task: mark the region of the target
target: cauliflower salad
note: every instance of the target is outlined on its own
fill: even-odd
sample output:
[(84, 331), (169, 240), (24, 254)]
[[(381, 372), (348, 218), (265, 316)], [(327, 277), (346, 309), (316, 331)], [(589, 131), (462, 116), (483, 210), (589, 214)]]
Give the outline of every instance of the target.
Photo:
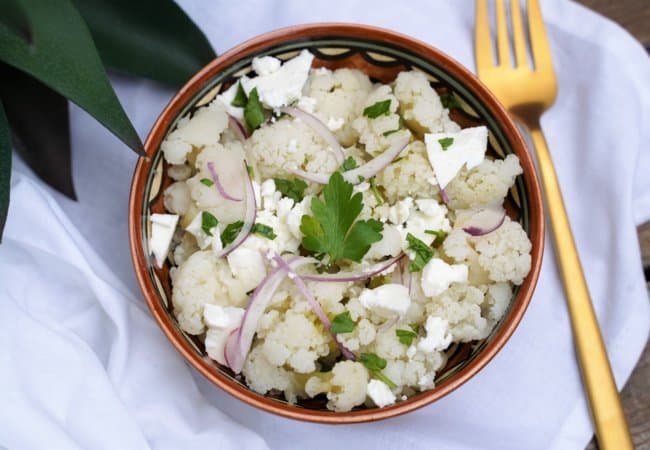
[(515, 285), (521, 284), (529, 272), (531, 244), (521, 225), (507, 216), (502, 202), (522, 170), (515, 154), (499, 160), (486, 157), (488, 130), (484, 127), (462, 128), (449, 117), (448, 103), (436, 93), (423, 73), (415, 70), (401, 72), (391, 84), (374, 83), (361, 70), (312, 68), (313, 55), (306, 50), (286, 62), (267, 56), (253, 59), (251, 76), (244, 76), (210, 102), (180, 120), (161, 145), (169, 177), (175, 181), (164, 191), (165, 214), (152, 214), (150, 248), (158, 266), (170, 260), (173, 312), (182, 330), (203, 340), (208, 357), (239, 375), (251, 389), (261, 394), (283, 394), (288, 403), (321, 395), (332, 411), (348, 411), (359, 406), (384, 407), (436, 386), (436, 373), (446, 365), (446, 351), (452, 344), (485, 339), (508, 308)]

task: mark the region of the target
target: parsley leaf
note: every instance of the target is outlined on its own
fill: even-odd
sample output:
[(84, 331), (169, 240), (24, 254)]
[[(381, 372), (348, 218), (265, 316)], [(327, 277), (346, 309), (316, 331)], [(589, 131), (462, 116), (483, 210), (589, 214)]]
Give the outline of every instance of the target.
[(393, 382), (380, 371), (385, 368), (387, 364), (386, 360), (380, 357), (374, 353), (361, 353), (359, 359), (360, 362), (378, 379), (388, 385), (392, 390), (398, 386)]
[(259, 99), (257, 88), (254, 88), (250, 93), (249, 97), (244, 110), (244, 117), (250, 131), (257, 129), (265, 120), (262, 105)]
[(409, 346), (411, 345), (413, 341), (417, 336), (416, 332), (410, 330), (400, 329), (396, 329), (395, 333), (399, 340), (399, 342), (408, 347)]
[(445, 137), (447, 138), (442, 138), (438, 140), (438, 141), (441, 146), (443, 151), (446, 151), (454, 142), (454, 138), (452, 137)]
[(353, 331), (356, 325), (351, 319), (349, 311), (344, 311), (346, 312), (336, 315), (332, 321), (330, 329), (332, 333), (338, 334), (341, 333), (348, 333)]
[(297, 203), (301, 201), (304, 197), (304, 192), (308, 185), (305, 181), (299, 179), (291, 180), (282, 179), (278, 178), (274, 178), (275, 186), (278, 191), (284, 196), (288, 197), (292, 199)]
[(239, 107), (244, 107), (247, 105), (248, 99), (246, 94), (240, 82), (238, 82), (238, 85), (235, 97), (234, 98), (231, 103), (232, 106)]
[(388, 115), (390, 112), (391, 99), (386, 99), (388, 100), (380, 101), (370, 106), (366, 107), (363, 111), (363, 115), (370, 118), (376, 118), (382, 115)]
[(349, 156), (342, 164), (341, 167), (341, 171), (344, 172), (354, 169), (358, 167), (358, 165), (356, 161), (353, 157)]
[(267, 225), (260, 223), (255, 223), (251, 231), (256, 234), (263, 236), (270, 240), (274, 240), (277, 236), (274, 232), (273, 228)]
[(227, 225), (223, 231), (222, 230), (221, 237), (222, 245), (225, 246), (233, 242), (239, 234), (243, 226), (243, 221), (238, 221)]
[(211, 179), (207, 178), (202, 178), (199, 182), (208, 187), (210, 187), (214, 185), (214, 183)]
[(442, 230), (427, 230), (423, 231), (427, 234), (435, 235), (435, 239), (432, 244), (432, 247), (437, 247), (443, 243), (448, 234), (448, 233)]
[(304, 248), (315, 253), (329, 255), (331, 264), (343, 258), (359, 262), (373, 243), (382, 239), (383, 224), (377, 220), (373, 219), (355, 221), (363, 208), (362, 193), (353, 194), (353, 185), (345, 181), (341, 173), (337, 171), (332, 174), (327, 185), (323, 189), (324, 200), (314, 197), (311, 202), (311, 210), (313, 215), (302, 215), (300, 229), (304, 236), (302, 242)]
[(408, 233), (406, 238), (409, 244), (408, 249), (413, 250), (416, 255), (414, 260), (410, 262), (409, 267), (410, 272), (417, 272), (421, 271), (428, 261), (432, 259), (434, 252), (429, 246), (419, 239), (410, 233)]
[(451, 109), (456, 108), (460, 106), (460, 104), (458, 100), (454, 95), (454, 94), (450, 92), (446, 92), (446, 93), (440, 95), (440, 99), (443, 107), (449, 109)]
[(218, 225), (218, 221), (215, 216), (208, 212), (204, 211), (201, 217), (201, 227), (204, 232), (209, 236), (213, 236), (212, 232), (211, 230)]
[(386, 137), (401, 130), (404, 126), (404, 120), (402, 116), (400, 114), (399, 118), (398, 127), (395, 129), (387, 131), (381, 134), (385, 137)]

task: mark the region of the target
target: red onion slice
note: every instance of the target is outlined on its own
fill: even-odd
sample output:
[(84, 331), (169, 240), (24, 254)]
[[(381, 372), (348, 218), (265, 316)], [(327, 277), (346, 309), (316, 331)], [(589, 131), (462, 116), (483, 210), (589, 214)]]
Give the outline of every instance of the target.
[(447, 205), (449, 204), (450, 200), (446, 191), (444, 188), (440, 188), (440, 193), (442, 201)]
[(386, 270), (401, 259), (404, 255), (404, 253), (400, 253), (399, 255), (371, 266), (361, 272), (342, 272), (330, 274), (312, 274), (300, 275), (303, 280), (323, 282), (352, 282), (364, 280), (372, 277)]
[(307, 172), (297, 168), (286, 169), (290, 172), (298, 177), (305, 179), (305, 180), (319, 184), (327, 184), (331, 175), (332, 174), (326, 174)]
[(470, 217), (468, 221), (463, 224), (463, 231), (464, 231), (472, 236), (482, 236), (492, 232), (499, 228), (505, 222), (506, 212), (502, 206), (492, 206), (480, 209)]
[(208, 170), (215, 185), (221, 196), (228, 200), (239, 202), (243, 199), (234, 197), (226, 192), (225, 188), (221, 183), (213, 162), (208, 162), (207, 165)]
[(287, 262), (285, 262), (276, 252), (269, 252), (272, 256), (273, 260), (277, 263), (279, 268), (282, 267), (287, 273), (289, 277), (299, 289), (310, 305), (339, 348), (341, 352), (346, 359), (355, 360), (356, 356), (339, 341), (337, 335), (331, 331), (331, 323), (318, 302), (305, 284), (303, 280)]
[(240, 140), (245, 141), (249, 136), (243, 123), (232, 115), (229, 115), (229, 126)]
[(345, 155), (336, 137), (326, 125), (315, 116), (300, 109), (293, 107), (281, 107), (279, 111), (290, 115), (295, 118), (300, 120), (310, 127), (330, 146), (333, 151), (338, 164), (342, 164), (345, 158)]
[(242, 228), (239, 234), (234, 241), (217, 253), (217, 258), (226, 256), (241, 245), (251, 232), (255, 221), (257, 212), (254, 189), (249, 174), (248, 176), (247, 164), (245, 160), (243, 162), (243, 171), (242, 176), (245, 180), (245, 205), (246, 209)]

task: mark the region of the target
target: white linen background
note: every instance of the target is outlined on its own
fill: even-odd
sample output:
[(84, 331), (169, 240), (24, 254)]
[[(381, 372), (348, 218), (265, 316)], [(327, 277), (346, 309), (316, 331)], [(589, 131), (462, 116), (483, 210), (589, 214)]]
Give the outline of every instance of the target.
[[(142, 449), (146, 448), (347, 449), (379, 447), (393, 449), (583, 449), (592, 433), (573, 351), (568, 317), (549, 239), (535, 297), (515, 334), (493, 361), (463, 387), (434, 404), (410, 414), (377, 423), (334, 427), (296, 422), (256, 410), (219, 391), (183, 362), (152, 320), (137, 287), (128, 250), (127, 201), (136, 156), (77, 107), (71, 107), (74, 177), (79, 203), (71, 202), (44, 185), (15, 157), (10, 212), (0, 255), (0, 445), (12, 449)], [(542, 1), (560, 88), (557, 101), (542, 123), (556, 166), (584, 268), (619, 386), (626, 381), (648, 337), (650, 311), (634, 225), (650, 219), (650, 88), (650, 63), (644, 49), (618, 26), (576, 4), (561, 0)], [(313, 21), (361, 22), (394, 29), (431, 43), (472, 69), (473, 1), (386, 1), (220, 1), (182, 0), (181, 5), (202, 28), (219, 54), (247, 38), (282, 26)], [(119, 97), (143, 139), (172, 93), (152, 82), (112, 76)]]

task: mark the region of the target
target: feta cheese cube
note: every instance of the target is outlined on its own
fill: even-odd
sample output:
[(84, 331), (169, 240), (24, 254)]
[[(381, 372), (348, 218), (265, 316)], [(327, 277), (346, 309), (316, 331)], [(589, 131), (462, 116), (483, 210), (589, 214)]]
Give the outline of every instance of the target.
[(388, 283), (373, 289), (364, 288), (359, 297), (360, 303), (367, 309), (372, 310), (379, 315), (384, 317), (391, 318), (396, 314), (403, 316), (409, 308), (411, 301), (407, 287), (400, 284)]
[(279, 70), (281, 65), (281, 61), (275, 57), (269, 56), (255, 57), (252, 62), (252, 69), (259, 75), (263, 76), (268, 75)]
[(402, 251), (402, 237), (400, 232), (396, 226), (386, 224), (384, 227), (381, 240), (372, 244), (369, 250), (364, 257), (366, 259), (379, 259), (385, 256), (396, 256)]
[(433, 258), (425, 265), (422, 271), (421, 282), (421, 287), (424, 294), (429, 297), (433, 297), (438, 295), (447, 290), (452, 283), (457, 282), (467, 282), (468, 278), (468, 267), (463, 264), (455, 264), (451, 265), (438, 258)]
[(244, 315), (245, 309), (230, 306), (224, 307), (212, 304), (205, 304), (203, 312), (203, 319), (208, 329), (206, 333), (205, 344), (206, 351), (209, 357), (221, 364), (225, 364), (224, 351), (225, 345), (230, 333), (240, 325)]
[(202, 219), (203, 211), (198, 212), (190, 223), (185, 229), (195, 237), (197, 244), (202, 251), (212, 244), (215, 237), (218, 242), (217, 246), (221, 247), (220, 232), (218, 225), (210, 230), (211, 235), (205, 232), (202, 227)]
[(169, 251), (171, 243), (179, 218), (179, 216), (174, 214), (152, 214), (150, 218), (152, 226), (151, 236), (149, 242), (149, 246), (155, 258), (158, 267), (162, 267)]
[(440, 352), (446, 349), (450, 344), (453, 338), (449, 332), (448, 320), (434, 316), (428, 316), (425, 326), (426, 337), (420, 339), (417, 345), (418, 350), (426, 353), (430, 353), (436, 351)]
[(375, 379), (371, 379), (367, 386), (367, 395), (371, 398), (375, 405), (381, 408), (395, 403), (396, 397), (387, 385), (381, 381)]

